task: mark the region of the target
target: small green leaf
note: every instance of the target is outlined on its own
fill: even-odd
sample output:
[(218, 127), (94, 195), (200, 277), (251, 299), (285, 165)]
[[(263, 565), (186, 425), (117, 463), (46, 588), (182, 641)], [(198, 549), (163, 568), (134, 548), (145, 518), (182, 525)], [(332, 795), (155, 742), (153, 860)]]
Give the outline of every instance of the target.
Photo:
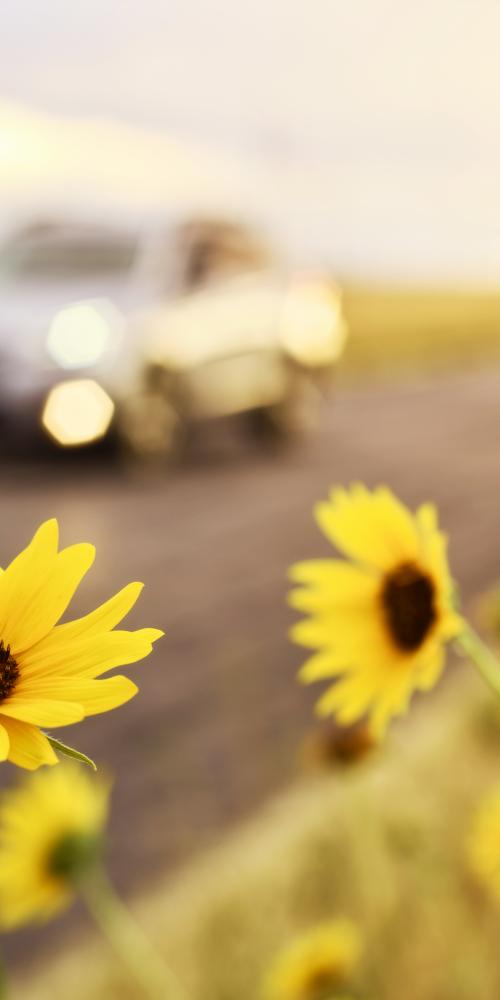
[(97, 771), (97, 766), (94, 761), (82, 752), (74, 748), (68, 746), (53, 737), (47, 735), (47, 738), (50, 744), (56, 752), (68, 757), (79, 761), (89, 766), (95, 771)]

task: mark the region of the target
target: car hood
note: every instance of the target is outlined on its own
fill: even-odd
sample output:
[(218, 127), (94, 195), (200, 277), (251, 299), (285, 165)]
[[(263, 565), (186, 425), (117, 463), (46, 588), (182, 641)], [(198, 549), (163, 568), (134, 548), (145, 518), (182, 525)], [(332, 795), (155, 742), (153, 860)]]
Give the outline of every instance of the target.
[(285, 283), (281, 276), (269, 276), (247, 277), (206, 289), (145, 313), (141, 316), (144, 350), (149, 360), (182, 369), (197, 366), (216, 358), (251, 351), (272, 349), (278, 346), (279, 320), (283, 306)]

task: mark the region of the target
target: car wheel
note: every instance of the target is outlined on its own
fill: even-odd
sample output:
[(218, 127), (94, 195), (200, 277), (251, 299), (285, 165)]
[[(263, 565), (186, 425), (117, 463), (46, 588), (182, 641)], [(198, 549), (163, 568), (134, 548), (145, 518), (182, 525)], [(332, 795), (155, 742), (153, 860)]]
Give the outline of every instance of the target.
[(318, 425), (321, 400), (321, 395), (316, 387), (309, 381), (294, 384), (293, 389), (284, 400), (275, 405), (257, 410), (247, 415), (248, 426), (253, 437), (261, 443), (270, 445), (284, 443), (311, 430)]
[(121, 409), (118, 419), (118, 433), (125, 453), (128, 457), (146, 464), (161, 464), (178, 460), (183, 452), (186, 438), (186, 431), (180, 415), (165, 397), (156, 393), (141, 393), (129, 397)]

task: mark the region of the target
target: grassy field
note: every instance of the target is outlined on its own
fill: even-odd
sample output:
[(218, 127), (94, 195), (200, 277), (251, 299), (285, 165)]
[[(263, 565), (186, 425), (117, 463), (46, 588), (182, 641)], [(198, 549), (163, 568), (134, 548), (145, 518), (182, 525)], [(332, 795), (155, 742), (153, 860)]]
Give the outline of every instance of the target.
[[(346, 915), (358, 920), (366, 941), (360, 996), (372, 1000), (482, 1000), (500, 996), (500, 964), (497, 957), (500, 914), (473, 883), (464, 863), (464, 844), (471, 812), (482, 790), (499, 780), (500, 712), (478, 677), (464, 667), (435, 694), (421, 699), (407, 724), (395, 727), (387, 744), (361, 763), (342, 769), (298, 777), (296, 785), (215, 850), (148, 897), (134, 902), (135, 912), (157, 946), (171, 961), (193, 1000), (258, 1000), (261, 975), (276, 949), (297, 932), (325, 916)], [(67, 950), (58, 960), (17, 983), (13, 996), (30, 1000), (67, 1000), (69, 982), (73, 1000), (137, 996), (103, 945), (91, 937), (77, 949)]]
[(361, 374), (367, 376), (450, 370), (473, 366), (478, 367), (492, 361), (500, 361), (500, 292), (393, 288), (345, 286), (344, 295), (344, 307), (351, 334), (341, 368), (342, 377), (348, 380)]

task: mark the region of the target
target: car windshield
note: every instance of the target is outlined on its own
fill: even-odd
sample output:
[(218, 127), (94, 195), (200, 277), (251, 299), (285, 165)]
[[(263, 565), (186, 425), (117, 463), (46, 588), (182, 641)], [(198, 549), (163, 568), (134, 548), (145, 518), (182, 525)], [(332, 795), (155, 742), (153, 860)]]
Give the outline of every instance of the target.
[(183, 264), (183, 284), (185, 288), (191, 289), (210, 281), (262, 268), (269, 264), (270, 257), (268, 249), (252, 231), (237, 223), (219, 222), (207, 220), (194, 220), (179, 227), (176, 238), (179, 258)]
[(101, 275), (119, 275), (130, 271), (134, 263), (137, 249), (136, 239), (104, 234), (102, 236), (72, 235), (42, 239), (15, 239), (5, 246), (0, 254), (0, 273), (15, 280), (34, 279), (48, 280), (70, 277)]

